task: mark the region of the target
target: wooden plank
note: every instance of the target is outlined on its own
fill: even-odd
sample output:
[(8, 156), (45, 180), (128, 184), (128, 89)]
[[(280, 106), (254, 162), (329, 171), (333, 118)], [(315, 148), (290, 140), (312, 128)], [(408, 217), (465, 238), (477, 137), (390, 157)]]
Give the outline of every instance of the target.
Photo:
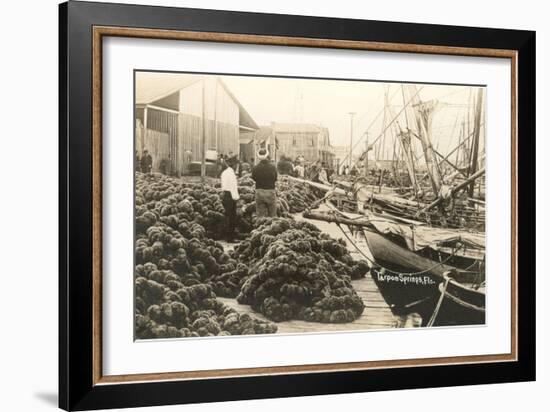
[[(361, 287), (375, 287), (373, 280), (370, 276), (352, 282), (358, 294), (365, 303), (365, 309), (361, 317), (354, 322), (343, 324), (336, 324), (308, 322), (296, 320), (281, 322), (277, 323), (278, 327), (278, 333), (328, 332), (373, 329), (385, 329), (397, 327), (400, 323), (397, 318), (393, 315), (390, 309), (377, 290), (364, 291)], [(253, 311), (251, 307), (247, 305), (240, 305), (234, 299), (220, 298), (224, 303), (242, 313), (247, 313), (260, 319), (267, 320), (262, 314)]]

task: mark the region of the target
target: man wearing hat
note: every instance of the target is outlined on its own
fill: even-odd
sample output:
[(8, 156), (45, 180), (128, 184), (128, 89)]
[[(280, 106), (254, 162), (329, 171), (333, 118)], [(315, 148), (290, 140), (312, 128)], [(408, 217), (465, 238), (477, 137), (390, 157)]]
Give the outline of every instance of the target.
[(144, 173), (151, 173), (152, 169), (153, 160), (147, 149), (145, 149), (141, 158), (141, 171)]
[(227, 167), (221, 174), (222, 203), (225, 210), (225, 231), (226, 239), (231, 242), (234, 241), (235, 234), (236, 218), (237, 217), (236, 212), (237, 207), (236, 203), (239, 199), (238, 186), (237, 178), (235, 172), (235, 168), (239, 160), (234, 156), (225, 159)]
[(258, 217), (277, 217), (277, 199), (275, 191), (275, 185), (277, 178), (277, 168), (268, 160), (269, 154), (268, 149), (262, 148), (257, 152), (257, 157), (260, 161), (252, 170), (252, 178), (255, 182), (255, 196), (256, 212)]

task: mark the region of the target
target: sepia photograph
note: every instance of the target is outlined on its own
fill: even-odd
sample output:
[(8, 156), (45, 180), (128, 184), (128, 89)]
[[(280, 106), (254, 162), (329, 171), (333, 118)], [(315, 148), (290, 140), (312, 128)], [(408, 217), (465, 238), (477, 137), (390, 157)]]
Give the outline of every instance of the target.
[(442, 84), (386, 82), (382, 80), (330, 79), (134, 70), (134, 336), (135, 340), (275, 334), (292, 334), (485, 325), (486, 282), (485, 277), (485, 85), (468, 84)]

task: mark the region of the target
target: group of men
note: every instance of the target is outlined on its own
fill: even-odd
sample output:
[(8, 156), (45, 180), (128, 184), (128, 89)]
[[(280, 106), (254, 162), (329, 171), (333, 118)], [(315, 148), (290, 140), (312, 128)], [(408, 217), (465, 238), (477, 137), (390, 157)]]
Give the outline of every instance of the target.
[(289, 158), (283, 155), (277, 164), (277, 168), (280, 175), (288, 175), (325, 184), (330, 184), (331, 177), (334, 171), (326, 165), (326, 163), (319, 160), (313, 163), (307, 163), (303, 156), (299, 156), (293, 161)]
[[(234, 242), (236, 235), (236, 224), (240, 198), (237, 178), (249, 173), (255, 184), (255, 198), (256, 216), (261, 217), (277, 217), (277, 198), (275, 187), (278, 175), (290, 175), (323, 183), (328, 184), (330, 176), (324, 163), (320, 161), (308, 166), (302, 156), (293, 161), (289, 158), (282, 156), (276, 167), (270, 159), (267, 148), (261, 148), (257, 153), (256, 158), (260, 161), (253, 167), (254, 161), (249, 163), (245, 160), (240, 161), (237, 156), (232, 154), (219, 156), (217, 162), (219, 174), (221, 180), (222, 202), (225, 212), (225, 237), (227, 241)], [(153, 160), (151, 155), (146, 148), (140, 157), (136, 150), (136, 166), (142, 173), (152, 173)]]
[[(275, 217), (277, 214), (277, 198), (275, 189), (275, 185), (278, 177), (278, 173), (276, 168), (269, 159), (269, 152), (263, 148), (258, 151), (257, 156), (259, 162), (251, 170), (251, 177), (255, 182), (255, 199), (256, 213), (258, 217)], [(239, 171), (243, 169), (236, 155), (225, 159), (225, 163), (226, 167), (221, 174), (222, 205), (224, 206), (226, 223), (225, 228), (225, 236), (227, 241), (231, 242), (235, 241), (236, 231), (237, 210), (239, 206), (239, 199), (238, 184), (236, 170), (240, 164)]]
[(355, 165), (351, 168), (347, 165), (343, 167), (342, 174), (345, 176), (357, 176), (359, 172), (356, 167)]

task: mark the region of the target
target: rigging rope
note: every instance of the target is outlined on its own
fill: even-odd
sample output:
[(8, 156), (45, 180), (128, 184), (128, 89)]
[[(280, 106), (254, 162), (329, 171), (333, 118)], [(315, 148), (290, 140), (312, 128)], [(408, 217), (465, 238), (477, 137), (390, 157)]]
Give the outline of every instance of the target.
[[(412, 101), (420, 92), (424, 87), (420, 87), (414, 95), (408, 102), (400, 111), (389, 123), (372, 143), (369, 144), (369, 146), (373, 145), (381, 138), (383, 134), (398, 118), (401, 114)], [(381, 115), (384, 109), (382, 109), (377, 115), (375, 119), (369, 126), (367, 129), (355, 143), (351, 149), (353, 151), (358, 144), (362, 141), (368, 131), (374, 123), (377, 118)], [(345, 164), (349, 157), (349, 154), (347, 154), (342, 161), (343, 164)], [(356, 166), (358, 162), (354, 162), (352, 166)], [(392, 97), (397, 93), (397, 90)]]
[(450, 277), (447, 277), (446, 279), (440, 295), (439, 299), (432, 315), (426, 326), (428, 327), (432, 327), (438, 315), (444, 299), (448, 285), (450, 281)]

